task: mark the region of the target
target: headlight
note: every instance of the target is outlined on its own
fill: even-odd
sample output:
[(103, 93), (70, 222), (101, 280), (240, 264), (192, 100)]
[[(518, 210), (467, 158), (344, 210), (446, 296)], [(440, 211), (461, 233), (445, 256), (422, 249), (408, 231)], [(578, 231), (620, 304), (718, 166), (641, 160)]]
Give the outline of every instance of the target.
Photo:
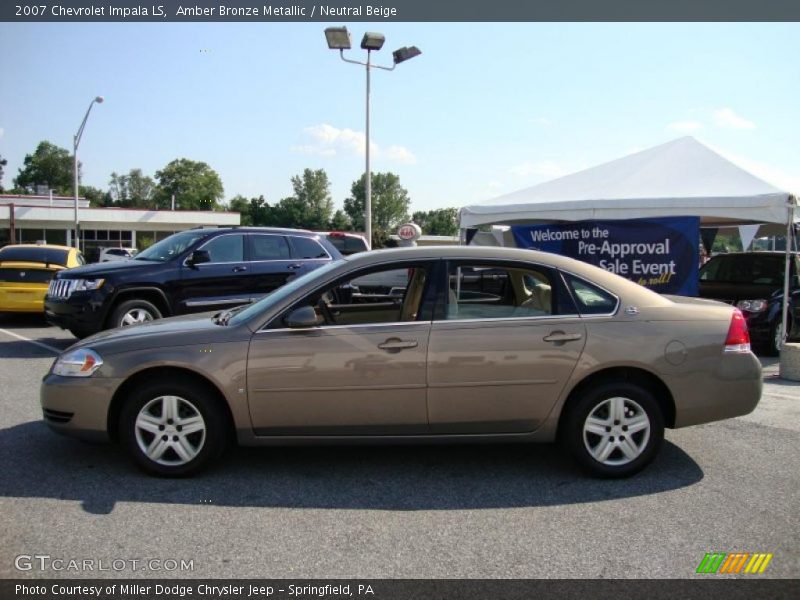
[(52, 372), (57, 375), (68, 377), (89, 377), (93, 374), (103, 365), (103, 361), (99, 354), (90, 349), (77, 349), (61, 355), (56, 361), (53, 366)]
[(752, 300), (742, 300), (738, 302), (736, 306), (741, 310), (751, 313), (758, 313), (762, 312), (767, 309), (768, 304), (767, 300), (761, 299), (756, 299)]
[(90, 291), (98, 289), (103, 285), (105, 279), (99, 278), (101, 279), (77, 279), (76, 282), (74, 291)]

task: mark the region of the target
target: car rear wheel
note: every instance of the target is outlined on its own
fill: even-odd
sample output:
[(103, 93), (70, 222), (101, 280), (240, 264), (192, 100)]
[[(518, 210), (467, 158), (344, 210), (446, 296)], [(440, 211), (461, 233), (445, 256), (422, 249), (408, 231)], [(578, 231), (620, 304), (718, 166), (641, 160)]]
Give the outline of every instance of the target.
[(227, 420), (210, 392), (202, 386), (190, 383), (168, 382), (153, 384), (132, 392), (120, 415), (120, 429), (122, 442), (136, 463), (146, 472), (161, 476), (178, 477), (191, 475), (203, 469), (225, 449)]
[(593, 475), (601, 477), (626, 477), (637, 473), (654, 459), (663, 441), (664, 429), (663, 415), (653, 395), (645, 388), (634, 383), (622, 382), (603, 384), (582, 394), (568, 413), (564, 434), (566, 445), (579, 464)]
[(128, 326), (160, 319), (162, 315), (158, 308), (153, 304), (145, 300), (137, 299), (124, 301), (113, 310), (110, 322), (110, 327), (124, 327)]

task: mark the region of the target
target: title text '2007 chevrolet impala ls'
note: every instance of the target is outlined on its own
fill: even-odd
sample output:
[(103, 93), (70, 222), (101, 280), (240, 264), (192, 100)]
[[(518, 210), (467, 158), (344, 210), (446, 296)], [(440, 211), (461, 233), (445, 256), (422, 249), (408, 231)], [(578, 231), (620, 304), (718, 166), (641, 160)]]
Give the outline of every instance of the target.
[[(749, 414), (761, 395), (761, 367), (750, 349), (746, 323), (737, 309), (714, 301), (664, 297), (608, 272), (568, 258), (526, 250), (464, 247), (393, 249), (359, 254), (296, 278), (257, 303), (220, 313), (173, 318), (99, 333), (76, 344), (59, 356), (42, 383), (41, 398), (45, 422), (59, 432), (84, 438), (120, 441), (140, 466), (154, 474), (174, 476), (193, 474), (210, 463), (232, 440), (244, 445), (384, 442), (481, 441), (551, 442), (559, 438), (583, 467), (599, 476), (628, 476), (648, 465), (660, 448), (665, 427), (676, 428)], [(404, 277), (404, 292), (385, 295), (364, 292), (350, 281), (391, 271)]]

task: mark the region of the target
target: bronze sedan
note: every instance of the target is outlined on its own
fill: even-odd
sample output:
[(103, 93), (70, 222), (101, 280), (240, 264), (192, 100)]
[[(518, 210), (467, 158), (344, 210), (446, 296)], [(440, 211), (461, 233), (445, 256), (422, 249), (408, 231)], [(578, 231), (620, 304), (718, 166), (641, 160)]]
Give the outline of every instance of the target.
[(738, 309), (712, 301), (662, 296), (608, 272), (568, 258), (526, 250), (462, 247), (385, 250), (358, 254), (301, 276), (254, 304), (222, 313), (172, 318), (97, 334), (76, 344), (59, 356), (41, 386), (44, 421), (57, 432), (84, 438), (120, 441), (144, 470), (157, 475), (182, 476), (200, 471), (230, 444), (253, 445), (448, 441), (551, 442), (559, 438), (582, 466), (598, 476), (629, 476), (646, 466), (660, 449), (665, 427), (678, 428), (747, 414), (755, 408), (761, 395), (761, 366), (750, 350), (747, 327)]

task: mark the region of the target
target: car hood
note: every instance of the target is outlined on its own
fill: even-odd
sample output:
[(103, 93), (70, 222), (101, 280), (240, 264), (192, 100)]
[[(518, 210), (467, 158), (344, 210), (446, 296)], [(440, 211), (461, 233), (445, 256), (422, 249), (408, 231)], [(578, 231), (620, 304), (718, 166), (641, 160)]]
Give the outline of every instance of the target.
[(213, 319), (215, 312), (204, 313), (160, 319), (152, 322), (103, 331), (86, 338), (71, 347), (71, 349), (90, 347), (102, 353), (111, 354), (170, 346), (174, 347), (199, 344), (220, 343), (249, 339), (252, 334), (247, 328), (216, 325)]
[(90, 264), (72, 268), (62, 271), (59, 275), (59, 279), (100, 278), (116, 273), (133, 271), (164, 264), (156, 261), (134, 260), (123, 260)]

